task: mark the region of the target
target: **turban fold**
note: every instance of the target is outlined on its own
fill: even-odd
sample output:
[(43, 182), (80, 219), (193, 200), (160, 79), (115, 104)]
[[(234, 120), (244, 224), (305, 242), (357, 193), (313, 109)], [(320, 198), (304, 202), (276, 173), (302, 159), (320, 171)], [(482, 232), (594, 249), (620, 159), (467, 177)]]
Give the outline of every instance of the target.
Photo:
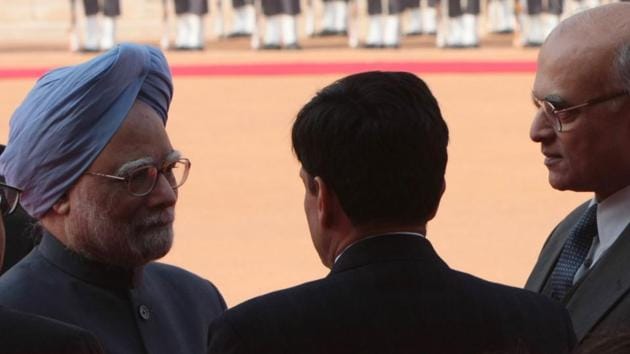
[(136, 100), (144, 101), (157, 112), (165, 124), (173, 90), (171, 76), (165, 57), (157, 48), (132, 44), (122, 44), (83, 64), (52, 70), (41, 77), (11, 117), (9, 140), (5, 151), (0, 157), (0, 174), (4, 175), (8, 184), (24, 190), (21, 201), (23, 208), (36, 219), (42, 217), (54, 204), (78, 179), (98, 156), (120, 127)]

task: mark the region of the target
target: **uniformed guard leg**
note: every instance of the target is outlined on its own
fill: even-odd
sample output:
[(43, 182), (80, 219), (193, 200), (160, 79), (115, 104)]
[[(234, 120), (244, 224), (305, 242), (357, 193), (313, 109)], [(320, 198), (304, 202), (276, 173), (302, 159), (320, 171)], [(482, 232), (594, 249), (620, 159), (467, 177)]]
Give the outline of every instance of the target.
[(296, 16), (300, 15), (301, 11), (300, 0), (275, 0), (281, 2), (282, 8), (282, 13), (285, 14), (289, 15)]
[(347, 28), (347, 23), (348, 5), (347, 1), (341, 0), (329, 0), (323, 2), (324, 8), (323, 7), (322, 30), (319, 34), (325, 36), (328, 35), (345, 35)]
[(254, 31), (254, 27), (256, 24), (256, 17), (255, 10), (256, 12), (254, 5), (253, 0), (248, 0), (245, 5), (244, 8), (245, 8), (244, 13), (244, 31), (249, 35)]
[(98, 15), (99, 9), (99, 5), (97, 0), (83, 0), (84, 9), (85, 15), (85, 34), (83, 40), (83, 51), (98, 51), (100, 48), (100, 29)]
[(334, 5), (335, 1), (329, 0), (323, 2), (323, 13), (321, 25), (322, 29), (319, 35), (323, 36), (334, 35), (335, 33), (334, 27), (336, 14), (335, 13), (336, 9)]
[(382, 4), (380, 0), (367, 0), (367, 7), (368, 15), (372, 15), (381, 14), (382, 12)]
[(422, 13), (420, 5), (420, 0), (407, 1), (406, 8), (408, 11), (408, 17), (407, 28), (404, 35), (418, 35), (422, 34), (423, 30), (422, 21)]
[(461, 16), (463, 13), (460, 0), (449, 0), (447, 1), (448, 9), (448, 16), (452, 18), (456, 18)]
[(346, 24), (347, 22), (348, 44), (350, 48), (355, 48), (359, 46), (359, 24), (358, 13), (359, 15), (357, 0), (350, 0), (348, 3), (348, 10)]
[(545, 39), (553, 29), (559, 24), (560, 20), (563, 10), (563, 0), (548, 0), (548, 14), (545, 19), (545, 26), (544, 33)]
[(104, 0), (103, 3), (103, 14), (108, 17), (116, 17), (121, 15), (120, 5), (120, 1), (118, 0)]
[(207, 0), (188, 0), (188, 8), (184, 16), (187, 29), (187, 33), (183, 40), (184, 40), (184, 49), (192, 49), (196, 50), (203, 49), (205, 42), (205, 32), (203, 18), (209, 11)]
[(514, 29), (514, 6), (512, 0), (489, 0), (487, 8), (488, 18), (488, 27), (491, 33), (512, 33)]
[(282, 20), (282, 15), (274, 15), (272, 16), (266, 16), (265, 27), (265, 31), (263, 41), (263, 49), (280, 49), (281, 47)]
[(549, 12), (549, 13), (560, 16), (562, 14), (563, 8), (563, 0), (548, 0)]
[(401, 16), (402, 12), (405, 8), (403, 0), (389, 0), (389, 6), (388, 13), (385, 18), (385, 21), (383, 35), (383, 43), (385, 47), (395, 48), (399, 47), (400, 43), (401, 21)]
[(98, 0), (83, 0), (84, 13), (86, 17), (87, 16), (97, 15), (100, 11)]
[(282, 41), (285, 49), (300, 49), (298, 42), (297, 29), (297, 25), (296, 16), (292, 15), (281, 15), (282, 37)]
[(462, 16), (462, 45), (465, 47), (477, 47), (479, 43), (478, 26), (478, 16), (480, 9), (480, 0), (467, 0), (465, 12)]
[(544, 25), (541, 12), (542, 12), (542, 4), (541, 0), (521, 0), (521, 4), (525, 10), (521, 12), (520, 19), (521, 30), (520, 43), (523, 46), (541, 46), (545, 37)]
[(173, 0), (174, 2), (174, 6), (176, 15), (181, 15), (189, 12), (190, 10), (190, 0)]
[(103, 0), (103, 12), (104, 16), (101, 22), (101, 33), (100, 46), (101, 50), (109, 50), (115, 45), (116, 41), (116, 17), (120, 15), (120, 5), (119, 0)]
[(282, 14), (283, 10), (281, 1), (275, 0), (261, 0), (260, 2), (265, 19), (263, 42), (262, 49), (281, 49), (282, 25)]
[(175, 9), (176, 17), (176, 26), (175, 49), (187, 49), (188, 45), (188, 41), (190, 36), (190, 27), (188, 10), (189, 8), (189, 2), (186, 0), (174, 0)]
[(542, 13), (542, 0), (526, 0), (525, 2), (526, 4), (527, 14), (530, 15), (537, 15)]
[(429, 0), (425, 7), (422, 10), (422, 16), (423, 32), (427, 34), (435, 34), (437, 31), (437, 0)]
[(282, 14), (283, 12), (283, 5), (281, 1), (279, 0), (261, 0), (261, 5), (264, 16), (268, 17)]
[(366, 38), (366, 47), (371, 48), (377, 48), (383, 45), (383, 35), (382, 24), (383, 20), (381, 4), (381, 0), (368, 0), (368, 32)]
[(192, 14), (188, 15), (189, 24), (189, 28), (188, 49), (203, 49), (205, 42), (205, 35), (203, 19), (203, 15)]
[(247, 36), (251, 35), (253, 29), (255, 18), (254, 8), (252, 4), (246, 3), (245, 0), (233, 0), (233, 7), (234, 21), (232, 26), (232, 30), (228, 37), (236, 37)]
[(116, 19), (117, 18), (113, 17), (106, 16), (102, 18), (101, 27), (101, 37), (100, 46), (101, 50), (109, 50), (115, 45), (116, 41), (115, 36), (116, 38)]
[(515, 28), (516, 23), (515, 12), (515, 0), (500, 0), (503, 5), (501, 8), (503, 11), (503, 21), (504, 27), (503, 25), (504, 30), (501, 32), (508, 33), (513, 33)]
[(348, 1), (343, 0), (339, 1), (334, 2), (335, 9), (334, 29), (338, 34), (343, 35), (347, 34), (348, 28)]
[(460, 0), (449, 0), (446, 4), (447, 8), (446, 11), (448, 16), (443, 16), (442, 21), (445, 21), (445, 26), (442, 26), (441, 30), (446, 33), (438, 33), (438, 46), (443, 47), (463, 47), (464, 24), (462, 17), (463, 13)]
[(190, 33), (188, 17), (189, 1), (187, 0), (173, 0), (173, 5), (175, 5), (176, 26), (175, 41), (175, 49), (186, 49), (188, 45), (188, 40)]

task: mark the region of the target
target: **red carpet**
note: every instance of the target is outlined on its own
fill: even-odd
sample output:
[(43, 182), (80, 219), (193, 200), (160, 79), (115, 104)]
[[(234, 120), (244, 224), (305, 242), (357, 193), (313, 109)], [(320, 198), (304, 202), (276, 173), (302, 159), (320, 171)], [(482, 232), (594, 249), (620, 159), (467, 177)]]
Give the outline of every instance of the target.
[[(402, 61), (400, 62), (355, 62), (317, 63), (313, 62), (289, 63), (272, 63), (258, 64), (176, 65), (171, 68), (174, 76), (265, 76), (300, 75), (348, 74), (358, 72), (374, 70), (391, 71), (407, 71), (421, 74), (464, 73), (486, 74), (491, 73), (534, 73), (536, 69), (536, 63), (531, 61)], [(14, 79), (37, 78), (51, 68), (0, 68), (0, 79)]]

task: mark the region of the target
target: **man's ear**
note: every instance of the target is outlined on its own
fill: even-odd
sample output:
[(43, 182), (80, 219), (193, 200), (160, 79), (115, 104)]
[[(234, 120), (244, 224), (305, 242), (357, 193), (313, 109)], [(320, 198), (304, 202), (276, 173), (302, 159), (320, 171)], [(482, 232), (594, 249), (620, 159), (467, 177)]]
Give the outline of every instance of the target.
[(427, 220), (426, 219), (427, 222), (433, 219), (437, 213), (438, 211), (441, 199), (446, 189), (446, 182), (444, 178), (443, 177), (442, 184), (442, 185), (440, 193), (440, 197), (437, 203), (436, 204), (435, 208)]
[(70, 203), (67, 194), (64, 194), (58, 201), (53, 204), (52, 209), (55, 213), (61, 215), (65, 215), (69, 213), (70, 209)]
[(321, 226), (328, 228), (337, 222), (339, 217), (338, 213), (341, 208), (335, 193), (328, 185), (326, 182), (319, 177), (315, 177), (314, 180), (316, 191), (317, 208), (319, 221)]

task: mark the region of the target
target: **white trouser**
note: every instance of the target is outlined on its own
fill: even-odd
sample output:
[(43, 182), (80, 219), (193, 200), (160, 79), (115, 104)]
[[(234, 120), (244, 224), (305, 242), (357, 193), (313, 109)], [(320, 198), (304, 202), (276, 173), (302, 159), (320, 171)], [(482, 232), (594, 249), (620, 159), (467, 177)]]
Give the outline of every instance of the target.
[(367, 45), (381, 45), (383, 42), (382, 19), (382, 15), (370, 15), (368, 18), (368, 30), (366, 40)]
[(266, 18), (265, 25), (265, 30), (264, 37), (263, 41), (264, 45), (281, 45), (282, 33), (282, 22), (281, 15), (273, 15), (275, 16), (270, 16)]
[(400, 32), (401, 28), (400, 21), (400, 15), (387, 15), (385, 18), (384, 28), (383, 35), (383, 44), (387, 46), (398, 46), (400, 43)]
[(100, 46), (101, 50), (109, 50), (115, 45), (116, 41), (115, 36), (116, 38), (116, 25), (115, 21), (116, 21), (114, 17), (105, 16), (102, 20), (102, 32), (100, 42)]
[(287, 15), (281, 15), (282, 39), (284, 45), (297, 44), (298, 39), (297, 36), (297, 22), (295, 16)]
[(422, 10), (419, 8), (414, 8), (409, 11), (408, 26), (406, 30), (406, 33), (420, 33), (423, 31), (422, 24)]
[(85, 23), (85, 35), (83, 45), (84, 49), (89, 50), (100, 50), (100, 28), (97, 14), (90, 16), (86, 16)]

